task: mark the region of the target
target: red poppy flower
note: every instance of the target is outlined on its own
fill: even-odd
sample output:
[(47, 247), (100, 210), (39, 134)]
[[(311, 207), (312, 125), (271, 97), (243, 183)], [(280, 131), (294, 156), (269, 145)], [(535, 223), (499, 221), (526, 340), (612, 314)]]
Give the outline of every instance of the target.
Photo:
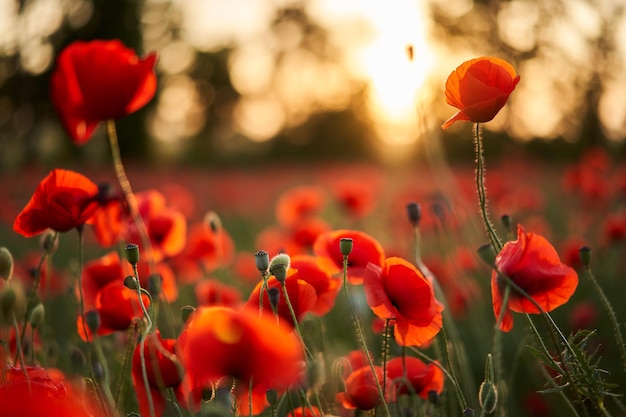
[(96, 198), (98, 191), (98, 186), (86, 177), (74, 171), (54, 169), (41, 181), (30, 200), (14, 221), (13, 230), (25, 237), (31, 237), (43, 232), (48, 228), (61, 233), (78, 227), (86, 223), (99, 207)]
[[(424, 399), (428, 399), (429, 392), (433, 391), (439, 394), (442, 392), (444, 384), (444, 375), (442, 370), (434, 364), (426, 364), (419, 359), (414, 357), (397, 357), (387, 361), (387, 370), (388, 378), (392, 380), (395, 387), (395, 391), (397, 395), (414, 393)], [(411, 387), (406, 385), (407, 381), (402, 381), (405, 377)]]
[[(159, 192), (155, 190), (149, 190), (136, 194), (139, 210), (145, 224), (152, 246), (152, 254), (145, 254), (146, 258), (152, 256), (152, 259), (157, 262), (169, 257), (177, 255), (184, 249), (187, 238), (187, 222), (185, 217), (179, 212), (167, 207), (164, 196)], [(127, 241), (141, 243), (141, 237), (135, 224), (129, 219), (127, 226), (128, 233), (126, 237)]]
[(114, 245), (122, 239), (126, 230), (126, 224), (128, 220), (128, 213), (124, 203), (119, 199), (114, 199), (106, 202), (100, 206), (91, 219), (91, 224), (97, 241), (103, 248), (109, 248)]
[(515, 70), (511, 65), (502, 59), (489, 57), (481, 57), (464, 62), (451, 73), (446, 82), (445, 92), (447, 103), (460, 110), (442, 125), (442, 129), (446, 129), (452, 124), (457, 121), (486, 122), (492, 120), (505, 104), (520, 79)]
[(99, 291), (104, 287), (110, 283), (115, 282), (123, 283), (125, 276), (124, 268), (117, 252), (111, 252), (101, 257), (90, 261), (84, 265), (82, 281), (83, 298), (86, 311), (92, 309), (96, 308), (96, 301)]
[(277, 324), (275, 319), (267, 317), (259, 317), (258, 311), (244, 310), (238, 311), (224, 307), (201, 307), (193, 315), (179, 339), (184, 364), (195, 386), (217, 381), (221, 377), (230, 376), (235, 378), (244, 386), (248, 386), (251, 379), (253, 384), (281, 389), (299, 381), (301, 363), (304, 359), (302, 347), (290, 328)]
[(291, 410), (288, 414), (289, 417), (322, 417), (324, 414), (320, 411), (318, 407), (314, 406), (301, 406), (303, 407), (298, 407)]
[(280, 225), (287, 227), (292, 227), (302, 220), (311, 217), (318, 215), (322, 210), (325, 204), (326, 198), (324, 192), (320, 187), (312, 186), (303, 186), (290, 189), (281, 195), (276, 205), (276, 217)]
[[(100, 320), (100, 325), (97, 331), (97, 335), (107, 335), (116, 331), (128, 329), (134, 319), (143, 317), (143, 313), (139, 303), (136, 291), (130, 289), (124, 286), (123, 281), (116, 281), (105, 285), (98, 292), (93, 310), (98, 312)], [(87, 337), (91, 338), (91, 333), (89, 328), (87, 328), (88, 336), (85, 335), (83, 323), (83, 318), (79, 316), (77, 320), (77, 330), (80, 336), (83, 340), (87, 340)], [(151, 303), (147, 297), (142, 295), (143, 304), (148, 308)]]
[(98, 417), (103, 415), (87, 395), (80, 390), (65, 385), (64, 380), (56, 380), (51, 377), (52, 373), (43, 368), (37, 367), (27, 367), (28, 379), (26, 379), (23, 369), (9, 366), (0, 373), (0, 403), (2, 407), (0, 411), (0, 416), (27, 416), (56, 417), (61, 416)]
[[(352, 373), (358, 369), (364, 367), (369, 366), (369, 362), (363, 350), (352, 350), (342, 357), (336, 360), (332, 368), (339, 368), (339, 371), (343, 379), (345, 379)], [(370, 357), (373, 360), (371, 353), (370, 352)]]
[[(340, 403), (344, 408), (348, 409), (371, 410), (377, 407), (381, 402), (381, 398), (378, 390), (378, 386), (376, 380), (382, 385), (384, 380), (382, 367), (375, 366), (376, 377), (369, 366), (364, 366), (351, 373), (345, 380), (345, 392), (336, 393), (336, 401)], [(387, 385), (389, 385), (389, 380), (387, 377)], [(384, 392), (389, 392), (386, 388)]]
[[(297, 272), (290, 268), (284, 285), (298, 322), (302, 320), (305, 314), (309, 312), (315, 306), (317, 299), (315, 288), (307, 282), (296, 277)], [(277, 307), (277, 315), (280, 321), (286, 325), (293, 327), (293, 319), (288, 305), (284, 296), (281, 283), (272, 276), (267, 281), (267, 289), (263, 291), (263, 315), (272, 318), (275, 316), (271, 306), (268, 293), (269, 289), (274, 289), (278, 290), (280, 295)], [(261, 280), (254, 289), (245, 305), (247, 310), (259, 312), (259, 299), (263, 283)]]
[(181, 363), (175, 354), (176, 339), (162, 339), (158, 331), (149, 335), (144, 342), (144, 356), (146, 365), (148, 388), (144, 386), (140, 349), (140, 345), (137, 345), (132, 358), (132, 380), (138, 400), (141, 415), (150, 416), (149, 395), (151, 395), (156, 416), (162, 416), (166, 406), (166, 388), (179, 388), (183, 380), (184, 370)]
[(236, 288), (222, 283), (214, 279), (206, 279), (198, 282), (194, 287), (196, 299), (199, 306), (225, 306), (234, 308), (239, 306), (241, 303), (241, 292)]
[(371, 213), (375, 206), (374, 193), (374, 188), (371, 183), (356, 179), (346, 179), (333, 183), (333, 194), (335, 199), (343, 211), (349, 215), (352, 219), (360, 219)]
[(322, 316), (329, 312), (333, 307), (338, 293), (341, 287), (341, 280), (336, 278), (332, 278), (324, 269), (320, 267), (315, 257), (308, 255), (296, 255), (291, 258), (290, 267), (296, 271), (289, 279), (297, 279), (305, 281), (314, 288), (316, 295), (316, 303), (310, 310), (314, 315)]
[(370, 264), (367, 269), (364, 281), (364, 288), (367, 302), (374, 313), (379, 317), (385, 319), (395, 319), (394, 336), (398, 344), (405, 346), (420, 346), (431, 340), (441, 330), (443, 305), (435, 299), (432, 285), (417, 268), (404, 259), (392, 257), (386, 259), (382, 268), (376, 265)]
[(337, 274), (343, 272), (343, 256), (340, 250), (340, 240), (343, 238), (349, 238), (353, 239), (353, 248), (348, 258), (348, 268), (347, 275), (348, 281), (352, 284), (359, 284), (363, 282), (363, 278), (367, 265), (371, 263), (378, 266), (382, 266), (385, 258), (382, 246), (372, 237), (362, 232), (354, 230), (338, 230), (325, 233), (319, 236), (315, 242), (313, 248), (314, 253), (319, 259), (320, 265), (331, 274)]
[(54, 72), (51, 77), (51, 99), (67, 132), (76, 143), (83, 144), (89, 140), (98, 124), (102, 121), (124, 117), (140, 109), (151, 100), (156, 91), (157, 80), (153, 69), (157, 56), (152, 54), (140, 60), (132, 49), (127, 48), (118, 40), (105, 41), (96, 40), (89, 42), (78, 41), (71, 44), (59, 54)]
[(182, 282), (195, 282), (207, 274), (232, 263), (235, 253), (235, 247), (233, 239), (227, 231), (221, 227), (214, 229), (204, 221), (195, 224), (190, 227), (186, 245), (182, 252), (172, 260), (175, 268), (179, 273), (177, 278)]
[[(506, 243), (496, 258), (495, 264), (499, 272), (508, 277), (517, 285), (535, 300), (545, 313), (551, 311), (567, 302), (576, 289), (578, 282), (578, 275), (574, 269), (562, 263), (555, 249), (544, 237), (533, 233), (525, 233), (523, 226), (518, 225), (517, 240)], [(500, 330), (509, 331), (513, 325), (513, 318), (511, 311), (536, 314), (541, 313), (533, 303), (512, 289), (509, 296), (507, 305), (504, 306), (504, 316), (501, 321)], [(491, 281), (493, 307), (496, 320), (500, 320), (500, 313), (502, 309), (503, 296), (506, 282), (493, 270)]]

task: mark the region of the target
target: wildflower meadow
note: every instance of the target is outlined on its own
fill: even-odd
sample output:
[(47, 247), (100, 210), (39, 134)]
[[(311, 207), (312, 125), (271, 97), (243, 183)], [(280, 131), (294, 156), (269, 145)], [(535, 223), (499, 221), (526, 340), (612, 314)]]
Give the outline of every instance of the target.
[(346, 417), (493, 416), (625, 416), (626, 366), (624, 276), (626, 269), (626, 166), (601, 149), (588, 149), (577, 161), (546, 163), (511, 154), (490, 162), (486, 156), (494, 140), (483, 126), (493, 120), (525, 81), (511, 63), (496, 57), (477, 57), (453, 67), (441, 92), (454, 115), (442, 123), (441, 130), (460, 124), (475, 150), (453, 167), (416, 166), (395, 175), (364, 163), (269, 167), (247, 170), (145, 169), (125, 162), (119, 144), (134, 139), (118, 135), (117, 124), (149, 103), (157, 92), (156, 53), (140, 56), (117, 39), (71, 42), (58, 56), (49, 81), (50, 101), (69, 141), (79, 148), (92, 140), (95, 131), (105, 132), (112, 163), (108, 168), (59, 166), (47, 171), (32, 167), (17, 181), (3, 180), (0, 232), (0, 416), (184, 417), (189, 416)]

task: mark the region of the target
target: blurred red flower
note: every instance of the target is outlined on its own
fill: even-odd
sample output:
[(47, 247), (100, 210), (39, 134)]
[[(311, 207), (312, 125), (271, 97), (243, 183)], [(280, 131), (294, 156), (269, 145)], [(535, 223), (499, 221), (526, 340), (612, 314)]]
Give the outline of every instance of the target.
[(152, 54), (143, 59), (139, 59), (133, 50), (126, 47), (118, 40), (96, 40), (89, 42), (76, 41), (65, 48), (58, 56), (55, 69), (51, 76), (50, 94), (53, 103), (67, 132), (77, 144), (83, 144), (87, 142), (100, 122), (112, 119), (118, 119), (137, 111), (150, 101), (156, 92), (157, 80), (153, 69), (157, 55)]
[(417, 268), (402, 258), (392, 257), (386, 259), (382, 268), (376, 265), (370, 264), (366, 271), (363, 284), (367, 302), (374, 314), (383, 319), (395, 319), (394, 336), (397, 343), (403, 346), (420, 346), (431, 340), (441, 330), (443, 305), (438, 302), (435, 298), (432, 285)]
[(360, 179), (343, 179), (333, 183), (332, 188), (333, 196), (343, 211), (353, 219), (361, 219), (371, 213), (375, 206), (374, 191), (374, 186), (369, 182), (364, 182)]
[(98, 202), (96, 198), (98, 194), (98, 186), (86, 177), (76, 172), (62, 169), (54, 169), (41, 181), (30, 200), (14, 221), (13, 230), (25, 237), (31, 237), (43, 232), (48, 228), (61, 233), (81, 226), (87, 222), (96, 211), (98, 207)]
[(323, 413), (319, 409), (317, 406), (303, 406), (292, 409), (288, 414), (288, 417), (322, 417)]
[(186, 397), (182, 385), (184, 370), (180, 361), (175, 354), (176, 339), (162, 339), (158, 331), (150, 334), (144, 342), (144, 355), (146, 366), (148, 387), (145, 387), (143, 378), (140, 347), (140, 343), (136, 347), (132, 359), (132, 366), (131, 375), (138, 401), (141, 415), (150, 416), (149, 394), (152, 398), (155, 414), (158, 417), (162, 416), (166, 406), (166, 388), (173, 388), (181, 400), (179, 404), (186, 405)]
[[(566, 303), (575, 291), (578, 284), (578, 275), (574, 269), (562, 263), (554, 247), (542, 236), (532, 233), (526, 233), (521, 225), (518, 225), (517, 240), (507, 242), (497, 256), (495, 264), (499, 272), (510, 279), (536, 301), (543, 311), (549, 312)], [(512, 289), (507, 303), (504, 307), (504, 315), (499, 326), (502, 331), (509, 331), (513, 326), (513, 317), (510, 311), (535, 314), (541, 313), (532, 302)], [(500, 321), (504, 292), (507, 284), (495, 270), (492, 273), (491, 284), (493, 308), (496, 321)]]
[[(444, 385), (444, 375), (442, 370), (434, 364), (426, 364), (417, 358), (408, 356), (404, 358), (398, 357), (392, 359), (387, 362), (387, 374), (393, 385), (395, 385), (395, 393), (398, 395), (414, 393), (422, 398), (427, 399), (431, 390), (439, 394), (442, 392)], [(405, 377), (407, 381), (401, 380)], [(409, 387), (406, 385), (408, 380)]]
[(183, 362), (194, 386), (215, 382), (220, 378), (229, 376), (237, 379), (239, 384), (247, 388), (252, 380), (253, 386), (272, 387), (279, 390), (299, 381), (304, 356), (300, 343), (289, 327), (282, 326), (270, 317), (259, 317), (258, 310), (243, 310), (239, 311), (224, 307), (200, 307), (193, 315), (179, 339)]
[(446, 129), (456, 121), (486, 122), (492, 120), (505, 104), (520, 79), (515, 70), (511, 65), (502, 59), (490, 57), (481, 57), (464, 62), (451, 73), (446, 82), (445, 91), (447, 103), (460, 110), (442, 125), (442, 129)]
[(330, 275), (340, 274), (343, 270), (343, 256), (340, 250), (340, 240), (343, 238), (349, 238), (353, 239), (353, 248), (348, 258), (348, 268), (347, 275), (348, 281), (352, 284), (362, 284), (366, 266), (371, 263), (372, 265), (382, 266), (385, 258), (382, 246), (372, 237), (362, 232), (354, 230), (337, 230), (324, 233), (318, 237), (313, 246), (314, 254), (319, 258), (318, 262)]
[(234, 308), (238, 307), (242, 303), (240, 291), (234, 287), (223, 283), (214, 279), (206, 279), (196, 283), (194, 289), (198, 306), (225, 306)]
[(297, 255), (292, 257), (290, 267), (297, 271), (289, 279), (297, 279), (305, 281), (314, 288), (316, 295), (316, 303), (310, 310), (314, 315), (322, 316), (329, 312), (333, 307), (338, 293), (341, 287), (341, 280), (337, 278), (332, 278), (324, 269), (320, 267), (315, 257), (308, 255)]
[[(345, 379), (345, 391), (336, 394), (336, 401), (342, 405), (345, 409), (371, 410), (378, 406), (381, 402), (381, 398), (379, 394), (377, 380), (382, 387), (384, 379), (382, 367), (378, 366), (374, 367), (376, 374), (373, 373), (371, 367), (368, 365), (355, 370)], [(387, 386), (391, 383), (387, 377)], [(388, 388), (383, 391), (388, 392)]]
[(0, 372), (0, 403), (2, 407), (0, 411), (0, 416), (6, 417), (23, 416), (52, 417), (65, 416), (88, 417), (99, 417), (104, 415), (96, 405), (91, 401), (89, 396), (80, 390), (65, 385), (63, 378), (55, 380), (51, 377), (52, 373), (41, 367), (25, 367), (29, 378), (26, 379), (23, 369), (10, 366)]
[[(290, 268), (286, 279), (284, 285), (297, 320), (300, 322), (306, 314), (315, 306), (317, 299), (315, 288), (306, 281), (297, 278), (297, 272)], [(282, 289), (282, 285), (275, 277), (271, 276), (267, 281), (267, 289), (263, 290), (263, 308), (262, 315), (270, 318), (274, 318), (274, 313), (270, 301), (268, 291), (273, 290), (278, 291), (279, 295), (276, 314), (281, 322), (290, 327), (294, 326), (292, 315)], [(259, 302), (263, 281), (257, 283), (245, 305), (246, 310), (259, 313)]]
[(307, 218), (316, 216), (323, 210), (326, 200), (326, 196), (324, 192), (320, 187), (314, 186), (301, 186), (292, 188), (284, 192), (279, 198), (276, 204), (276, 217), (280, 225), (288, 228)]

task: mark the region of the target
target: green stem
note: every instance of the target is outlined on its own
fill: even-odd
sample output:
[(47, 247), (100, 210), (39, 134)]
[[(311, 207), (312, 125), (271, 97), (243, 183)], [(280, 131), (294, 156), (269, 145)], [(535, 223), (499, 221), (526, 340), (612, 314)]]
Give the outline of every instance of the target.
[(132, 264), (134, 276), (136, 281), (138, 301), (144, 317), (146, 321), (146, 326), (141, 335), (140, 342), (140, 358), (142, 370), (142, 377), (148, 400), (149, 410), (149, 417), (156, 417), (154, 403), (149, 387), (149, 382), (147, 372), (147, 366), (145, 358), (145, 342), (148, 335), (152, 329), (152, 321), (150, 315), (145, 306), (142, 296), (144, 293), (142, 290), (140, 282), (136, 263)]
[(357, 333), (357, 337), (364, 352), (375, 381), (376, 381), (377, 390), (385, 410), (387, 417), (391, 417), (391, 414), (389, 410), (381, 383), (375, 370), (375, 367), (365, 340), (365, 337), (359, 317), (352, 303), (347, 277), (348, 263), (348, 256), (344, 255), (343, 260), (343, 287), (351, 312), (355, 329)]
[(482, 217), (483, 224), (485, 228), (490, 241), (496, 252), (499, 253), (503, 245), (496, 232), (489, 215), (487, 204), (487, 196), (485, 180), (486, 165), (485, 163), (483, 142), (482, 133), (482, 126), (477, 122), (474, 126), (473, 132), (474, 136), (476, 160), (477, 165), (475, 178), (480, 210)]
[[(386, 381), (387, 377), (387, 363), (389, 351), (389, 347), (391, 328), (390, 324), (391, 320), (390, 318), (385, 319), (385, 324), (383, 336), (382, 354), (383, 370), (383, 394), (385, 394), (386, 387), (387, 383)], [(404, 345), (403, 350), (404, 352)]]
[(621, 333), (620, 326), (613, 308), (611, 304), (603, 290), (596, 279), (588, 263), (585, 267), (585, 271), (601, 301), (609, 317), (612, 329), (617, 342), (622, 360), (622, 365), (625, 371), (626, 369), (626, 347)]
[(303, 338), (295, 312), (291, 303), (289, 295), (284, 282), (281, 283), (283, 296), (285, 297), (285, 301), (288, 307), (293, 323), (295, 332), (303, 348), (303, 349), (307, 356), (307, 363), (313, 358), (312, 354), (307, 347)]
[(116, 388), (114, 400), (115, 406), (117, 410), (124, 385), (125, 377), (129, 367), (132, 359), (133, 353), (136, 347), (136, 343), (133, 343), (135, 339), (138, 328), (137, 324), (133, 321), (129, 330), (128, 342), (125, 355), (124, 360)]
[(24, 359), (21, 340), (19, 332), (19, 326), (16, 319), (14, 311), (12, 311), (12, 319), (14, 328), (16, 332), (16, 347), (17, 351), (16, 354), (19, 359), (21, 368), (23, 372), (25, 379), (27, 383), (29, 393), (32, 397), (30, 378), (26, 366)]

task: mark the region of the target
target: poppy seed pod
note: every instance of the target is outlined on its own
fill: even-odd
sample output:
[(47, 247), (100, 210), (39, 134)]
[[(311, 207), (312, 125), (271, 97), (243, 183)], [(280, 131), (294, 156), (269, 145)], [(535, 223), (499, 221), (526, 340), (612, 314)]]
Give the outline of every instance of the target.
[(591, 255), (592, 251), (590, 247), (586, 246), (584, 246), (579, 249), (579, 255), (583, 266), (587, 267), (590, 265), (591, 259)]
[(406, 207), (407, 213), (408, 218), (411, 224), (415, 227), (419, 226), (421, 219), (422, 214), (421, 211), (421, 207), (418, 203), (414, 202), (409, 202)]
[(353, 247), (353, 239), (351, 238), (341, 238), (340, 241), (340, 248), (341, 254), (345, 257), (349, 256), (352, 251)]
[(126, 255), (128, 262), (132, 265), (134, 265), (138, 263), (139, 259), (139, 246), (136, 244), (128, 244), (126, 247)]
[(278, 281), (284, 282), (287, 276), (287, 271), (289, 268), (291, 261), (290, 256), (284, 253), (280, 253), (271, 259), (269, 265), (269, 271), (271, 275), (275, 276)]
[(260, 250), (255, 253), (255, 261), (257, 269), (261, 272), (264, 273), (268, 270), (269, 266), (269, 256), (268, 252), (261, 250)]

